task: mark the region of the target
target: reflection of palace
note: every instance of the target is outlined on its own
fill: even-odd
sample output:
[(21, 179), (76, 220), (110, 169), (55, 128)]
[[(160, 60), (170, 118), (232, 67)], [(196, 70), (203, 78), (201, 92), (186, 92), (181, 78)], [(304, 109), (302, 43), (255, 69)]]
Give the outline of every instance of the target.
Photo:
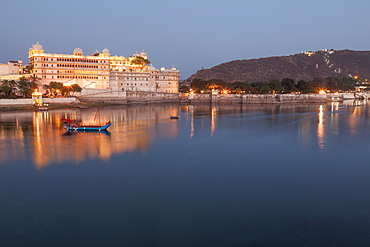
[[(101, 122), (109, 120), (114, 123), (111, 127), (109, 133), (91, 132), (74, 132), (70, 135), (63, 135), (67, 132), (63, 127), (60, 121), (61, 118), (75, 118), (80, 121), (88, 123), (93, 123), (96, 116), (97, 109), (52, 111), (48, 112), (34, 112), (0, 113), (0, 134), (1, 138), (0, 147), (1, 154), (0, 158), (0, 164), (19, 159), (20, 160), (28, 159), (34, 162), (36, 168), (42, 168), (52, 163), (73, 162), (82, 162), (88, 159), (97, 159), (108, 160), (115, 153), (120, 153), (136, 151), (145, 152), (153, 141), (160, 137), (171, 138), (178, 136), (178, 126), (177, 122), (171, 122), (169, 116), (178, 114), (178, 110), (177, 106), (140, 106), (136, 107), (131, 107), (104, 109), (100, 111), (99, 117)], [(164, 122), (164, 128), (157, 128), (156, 125)]]
[[(125, 106), (103, 108), (98, 115), (96, 109), (89, 109), (77, 110), (73, 109), (47, 112), (0, 112), (0, 164), (12, 161), (30, 159), (39, 169), (52, 163), (73, 162), (81, 162), (91, 159), (109, 160), (112, 154), (137, 151), (146, 152), (154, 141), (160, 138), (176, 138), (179, 134), (179, 121), (170, 120), (169, 116), (179, 115), (179, 109), (177, 105), (145, 105), (129, 107)], [(230, 122), (241, 130), (252, 131), (258, 130), (262, 137), (265, 132), (274, 132), (279, 131), (281, 126), (293, 122), (297, 122), (297, 130), (293, 130), (303, 148), (311, 148), (307, 145), (316, 142), (319, 149), (325, 149), (327, 145), (328, 135), (341, 135), (340, 126), (346, 123), (351, 134), (357, 134), (370, 116), (369, 108), (365, 106), (349, 105), (344, 105), (334, 102), (330, 105), (188, 105), (180, 107), (182, 114), (181, 120), (188, 121), (188, 130), (191, 138), (208, 130), (210, 136), (216, 135), (225, 120), (227, 128)], [(60, 122), (61, 118), (73, 118), (86, 123), (113, 121), (113, 125), (109, 128), (110, 135), (98, 132), (80, 133), (73, 133), (69, 135), (64, 135), (66, 131)], [(240, 115), (243, 122), (229, 121), (230, 114), (235, 117)]]

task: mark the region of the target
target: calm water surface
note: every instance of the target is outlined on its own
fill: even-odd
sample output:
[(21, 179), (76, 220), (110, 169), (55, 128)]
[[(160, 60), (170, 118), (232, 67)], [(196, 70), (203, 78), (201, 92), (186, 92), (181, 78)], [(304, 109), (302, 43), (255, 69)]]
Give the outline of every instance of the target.
[[(97, 121), (97, 109), (57, 110), (46, 112), (0, 112), (0, 246), (126, 246), (130, 247), (213, 246), (243, 247), (248, 246), (370, 246), (370, 109), (366, 102), (346, 102), (320, 105), (204, 105), (188, 106), (166, 105), (105, 107), (100, 109), (100, 121), (113, 121), (108, 132), (66, 132), (58, 119), (65, 118), (76, 118), (86, 123)], [(180, 120), (171, 120), (170, 115), (180, 115)]]

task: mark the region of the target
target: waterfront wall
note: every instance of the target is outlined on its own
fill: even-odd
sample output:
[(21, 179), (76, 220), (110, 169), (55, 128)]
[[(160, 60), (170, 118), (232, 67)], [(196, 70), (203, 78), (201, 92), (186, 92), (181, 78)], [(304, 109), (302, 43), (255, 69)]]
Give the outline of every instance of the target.
[[(111, 103), (120, 104), (151, 103), (208, 103), (231, 104), (257, 104), (272, 103), (276, 104), (285, 103), (323, 103), (335, 99), (351, 100), (358, 99), (370, 99), (370, 93), (351, 93), (329, 94), (320, 95), (318, 94), (279, 94), (275, 95), (267, 94), (220, 94), (216, 95), (208, 94), (167, 93), (159, 92), (135, 91), (113, 91), (109, 89), (84, 89), (84, 93), (77, 97), (59, 98), (43, 98), (43, 103), (52, 104), (77, 104), (81, 102)], [(23, 106), (32, 105), (33, 103), (32, 99), (28, 98), (29, 99), (0, 99), (0, 107)]]
[(189, 103), (224, 103), (249, 104), (253, 104), (274, 103), (278, 104), (283, 103), (318, 103), (327, 102), (328, 100), (326, 95), (310, 94), (279, 94), (275, 95), (267, 94), (220, 94), (216, 95), (208, 94), (189, 94)]
[(76, 98), (74, 97), (68, 97), (66, 98), (43, 98), (43, 103), (52, 104), (77, 104), (81, 102)]
[(105, 103), (126, 104), (127, 104), (127, 101), (126, 92), (121, 90), (116, 91), (109, 89), (96, 89), (84, 88), (78, 98), (81, 102), (88, 102)]
[(253, 94), (249, 94), (247, 95), (243, 95), (242, 98), (242, 103), (249, 104), (260, 103), (278, 103), (276, 104), (285, 103), (323, 103), (328, 101), (326, 95), (312, 94), (284, 94), (268, 95), (270, 94), (263, 95)]
[(355, 99), (361, 99), (361, 98), (365, 99), (369, 99), (370, 97), (370, 92), (357, 92), (355, 93), (332, 93), (326, 94), (329, 99), (333, 97), (338, 97), (344, 99), (342, 100)]
[[(6, 107), (17, 106), (31, 106), (33, 105), (33, 101), (31, 98), (28, 98), (24, 99), (0, 99), (0, 107), (2, 106)], [(81, 102), (76, 98), (74, 97), (69, 97), (67, 98), (43, 98), (42, 101), (43, 103), (50, 104), (77, 104)]]
[(18, 106), (27, 105), (31, 105), (33, 104), (33, 100), (30, 98), (28, 99), (0, 99), (0, 105), (5, 106)]
[(167, 103), (178, 102), (180, 101), (179, 94), (177, 93), (173, 93), (155, 92), (135, 91), (126, 91), (127, 103)]
[(325, 95), (317, 94), (278, 94), (274, 95), (268, 94), (208, 94), (168, 93), (159, 92), (137, 91), (113, 91), (110, 89), (83, 89), (83, 90), (79, 99), (82, 101), (86, 101), (110, 103), (121, 103), (125, 104), (138, 103), (164, 103), (171, 102), (194, 103), (205, 103), (250, 104), (273, 103), (279, 104), (280, 103), (322, 103), (334, 99), (353, 99), (362, 97), (366, 99), (370, 97), (370, 94), (364, 93), (346, 93), (324, 94)]
[(112, 103), (124, 104), (139, 103), (158, 103), (179, 102), (180, 98), (178, 93), (153, 92), (151, 91), (131, 91), (127, 90), (123, 91), (122, 90), (118, 91), (114, 91), (110, 89), (83, 89), (80, 96), (78, 97), (80, 101), (89, 102)]

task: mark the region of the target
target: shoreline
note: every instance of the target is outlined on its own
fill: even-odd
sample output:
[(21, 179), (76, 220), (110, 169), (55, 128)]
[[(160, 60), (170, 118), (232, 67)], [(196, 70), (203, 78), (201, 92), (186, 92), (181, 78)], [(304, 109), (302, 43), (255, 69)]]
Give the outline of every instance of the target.
[[(82, 103), (74, 104), (55, 104), (47, 106), (48, 110), (61, 109), (75, 108), (80, 109), (87, 109), (95, 107), (106, 106), (110, 106), (121, 105), (123, 104), (105, 103), (92, 103), (80, 102)], [(17, 106), (13, 105), (0, 105), (0, 112), (18, 111), (22, 110), (29, 111), (40, 111), (33, 105), (21, 105)]]
[(48, 104), (47, 109), (39, 109), (31, 103), (34, 101), (30, 98), (24, 99), (0, 99), (0, 112), (21, 111), (44, 111), (56, 109), (69, 109), (73, 108), (80, 109), (86, 109), (95, 107), (116, 106), (146, 105), (157, 104), (175, 104), (184, 105), (207, 104), (232, 104), (234, 105), (241, 104), (299, 104), (303, 103), (307, 104), (326, 103), (347, 100), (360, 100), (356, 96), (362, 96), (362, 99), (370, 99), (370, 93), (355, 94), (351, 93), (333, 93), (324, 95), (316, 94), (279, 94), (275, 95), (269, 94), (220, 94), (216, 95), (208, 94), (176, 94), (175, 98), (173, 93), (170, 98), (162, 97), (151, 97), (142, 92), (136, 92), (137, 95), (118, 99), (113, 97), (91, 97), (87, 98), (83, 97), (59, 98), (43, 98), (44, 104)]

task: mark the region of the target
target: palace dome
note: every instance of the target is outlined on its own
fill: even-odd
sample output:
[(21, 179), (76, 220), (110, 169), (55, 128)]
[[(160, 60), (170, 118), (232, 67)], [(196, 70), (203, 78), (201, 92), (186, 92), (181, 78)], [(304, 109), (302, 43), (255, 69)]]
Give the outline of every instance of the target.
[(109, 49), (105, 48), (106, 49), (103, 49), (102, 53), (107, 54), (111, 53), (110, 52)]
[(39, 42), (38, 40), (37, 43), (32, 45), (33, 46), (29, 49), (32, 50), (43, 50), (43, 47)]
[(80, 48), (75, 48), (73, 52), (76, 53), (82, 53), (82, 49)]
[(147, 54), (144, 50), (144, 48), (140, 54), (140, 56), (147, 56)]

